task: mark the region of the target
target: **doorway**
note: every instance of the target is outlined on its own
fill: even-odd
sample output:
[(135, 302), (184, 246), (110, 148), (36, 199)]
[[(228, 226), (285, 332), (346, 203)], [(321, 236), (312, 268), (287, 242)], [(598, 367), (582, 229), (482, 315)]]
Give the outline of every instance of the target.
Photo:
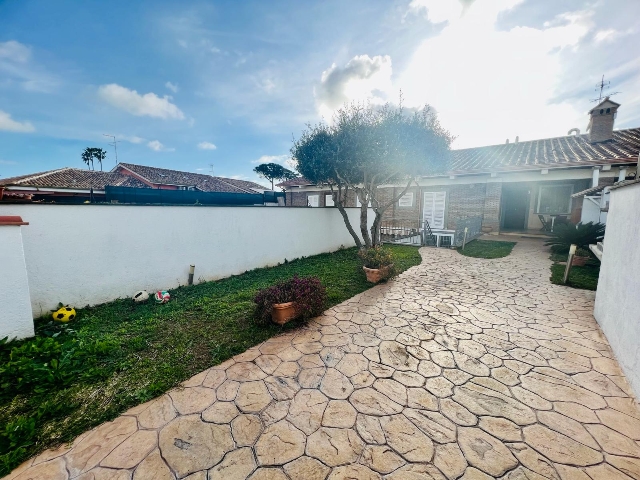
[(502, 229), (507, 230), (526, 230), (527, 217), (529, 206), (529, 189), (524, 185), (503, 185), (502, 190)]

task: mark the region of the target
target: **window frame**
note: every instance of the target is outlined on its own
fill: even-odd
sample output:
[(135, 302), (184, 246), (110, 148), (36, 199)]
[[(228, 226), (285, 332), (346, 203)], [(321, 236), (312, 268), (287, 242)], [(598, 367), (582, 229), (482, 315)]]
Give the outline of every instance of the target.
[[(432, 213), (432, 222), (429, 222), (430, 228), (433, 230), (445, 230), (447, 223), (446, 219), (447, 215), (447, 191), (436, 190), (434, 191), (423, 191), (422, 223), (426, 220), (427, 204), (426, 199), (427, 195), (433, 195), (432, 200), (430, 203), (429, 207)], [(437, 226), (434, 224), (435, 212), (434, 208), (436, 203), (436, 195), (442, 195), (442, 226)]]
[[(307, 197), (307, 206), (308, 206), (312, 208), (318, 208), (319, 206), (319, 194), (308, 194)], [(315, 198), (315, 205), (312, 205), (311, 199), (314, 198)]]
[[(403, 195), (403, 196), (399, 198), (398, 203), (398, 207), (401, 208), (413, 208), (414, 204), (414, 192), (408, 192)], [(409, 197), (409, 203), (403, 205), (402, 202), (405, 197)]]
[[(331, 194), (325, 194), (325, 207), (335, 207), (335, 202), (333, 198), (333, 194), (329, 193)], [(329, 199), (331, 203), (331, 204), (328, 203)]]
[[(545, 185), (539, 185), (538, 192), (538, 196), (536, 204), (536, 209), (535, 214), (548, 215), (570, 215), (572, 211), (573, 201), (572, 196), (574, 189), (574, 184), (547, 184)], [(566, 188), (569, 187), (570, 191), (568, 198), (568, 211), (549, 213), (551, 212), (544, 212), (540, 211), (541, 202), (543, 191), (544, 189), (555, 188)]]

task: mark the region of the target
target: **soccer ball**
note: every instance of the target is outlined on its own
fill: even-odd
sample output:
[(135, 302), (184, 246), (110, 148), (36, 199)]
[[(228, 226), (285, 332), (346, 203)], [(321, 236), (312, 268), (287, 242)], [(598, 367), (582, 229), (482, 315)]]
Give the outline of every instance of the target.
[(156, 303), (161, 304), (167, 303), (170, 299), (170, 295), (169, 292), (165, 291), (159, 291), (155, 293), (154, 298)]
[(61, 322), (66, 323), (72, 320), (76, 317), (76, 313), (75, 309), (67, 306), (60, 308), (52, 314), (54, 320)]
[(132, 298), (134, 302), (138, 303), (142, 303), (146, 302), (149, 298), (149, 295), (147, 291), (143, 290), (135, 293), (135, 294)]

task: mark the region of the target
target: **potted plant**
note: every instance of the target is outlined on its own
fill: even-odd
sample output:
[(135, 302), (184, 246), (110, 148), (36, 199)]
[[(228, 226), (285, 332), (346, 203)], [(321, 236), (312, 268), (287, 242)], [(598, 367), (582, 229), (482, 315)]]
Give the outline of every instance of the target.
[(572, 266), (584, 266), (589, 260), (591, 256), (590, 251), (582, 248), (578, 248), (572, 260)]
[(567, 254), (571, 245), (574, 244), (580, 249), (588, 249), (590, 244), (596, 244), (604, 238), (605, 224), (589, 222), (585, 224), (581, 223), (575, 224), (564, 224), (556, 225), (553, 232), (549, 233), (550, 237), (544, 244), (550, 246), (553, 253)]
[(321, 313), (324, 307), (326, 299), (326, 290), (317, 277), (299, 277), (297, 275), (289, 279), (278, 283), (269, 287), (259, 290), (254, 299), (256, 306), (256, 317), (262, 323), (268, 323), (270, 319), (275, 323), (282, 325), (296, 318), (308, 319)]
[(377, 246), (360, 250), (358, 254), (363, 263), (363, 269), (369, 282), (373, 283), (377, 283), (383, 279), (388, 278), (393, 274), (393, 257), (390, 251), (381, 246)]

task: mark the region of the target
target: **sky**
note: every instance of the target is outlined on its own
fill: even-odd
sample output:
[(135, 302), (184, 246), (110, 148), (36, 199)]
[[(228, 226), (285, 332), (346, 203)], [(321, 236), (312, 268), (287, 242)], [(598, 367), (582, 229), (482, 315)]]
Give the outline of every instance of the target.
[(591, 100), (599, 96), (596, 86), (603, 74), (611, 86), (605, 93), (620, 92), (611, 98), (621, 104), (615, 128), (640, 127), (640, 0), (334, 0), (152, 1), (0, 0), (0, 178), (66, 167), (84, 168), (80, 154), (87, 146), (106, 149), (105, 171), (115, 167), (114, 149), (106, 135), (116, 135), (119, 161), (260, 181), (252, 170), (258, 163), (273, 162), (290, 165), (289, 150), (307, 124), (330, 120), (333, 112), (347, 101), (398, 102), (401, 91), (404, 105), (415, 108), (427, 104), (435, 109), (443, 126), (456, 136), (453, 149), (500, 143), (566, 135), (571, 128), (586, 129)]

